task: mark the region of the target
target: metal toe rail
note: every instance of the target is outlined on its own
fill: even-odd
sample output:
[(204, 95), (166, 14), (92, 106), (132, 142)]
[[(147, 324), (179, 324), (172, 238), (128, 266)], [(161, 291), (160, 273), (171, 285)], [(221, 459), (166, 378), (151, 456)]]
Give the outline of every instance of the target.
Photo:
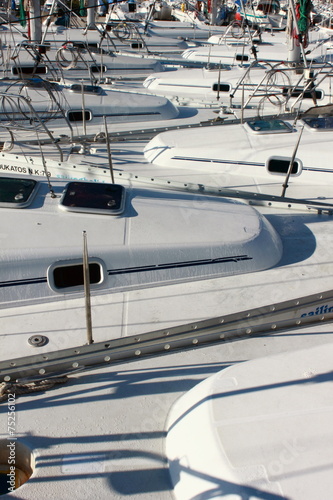
[(319, 214), (333, 215), (333, 204), (321, 201), (291, 198), (284, 196), (274, 195), (245, 191), (238, 189), (210, 186), (202, 184), (169, 180), (157, 177), (146, 177), (127, 172), (120, 171), (116, 171), (113, 176), (120, 181), (125, 180), (134, 184), (140, 184), (150, 186), (154, 186), (155, 188), (188, 192), (193, 194), (214, 196), (218, 197), (236, 199), (240, 200), (254, 206), (263, 206), (271, 208), (277, 208), (317, 212)]
[[(179, 125), (169, 125), (157, 127), (153, 122), (145, 128), (135, 128), (114, 132), (109, 132), (108, 137), (111, 142), (118, 142), (122, 143), (127, 141), (150, 140), (158, 134), (163, 132), (210, 127), (222, 127), (226, 125), (240, 124), (254, 119), (253, 117), (237, 118), (229, 118), (216, 116), (218, 118), (198, 122)], [(104, 132), (100, 132), (97, 134), (90, 134), (71, 136), (65, 134), (55, 135), (52, 139), (44, 137), (39, 140), (26, 138), (23, 142), (27, 145), (46, 145), (55, 143), (64, 145), (74, 143), (106, 143), (106, 136)], [(284, 120), (295, 120), (296, 113), (286, 113), (284, 114), (279, 114), (279, 119)], [(267, 115), (264, 120), (276, 119), (276, 115)]]
[(4, 361), (0, 363), (0, 381), (7, 382), (25, 382), (31, 380), (42, 380), (63, 374), (120, 363), (133, 361), (143, 358), (161, 355), (191, 348), (195, 348), (237, 339), (284, 331), (333, 321), (333, 290), (320, 293), (227, 315), (132, 336), (79, 346), (72, 348)]

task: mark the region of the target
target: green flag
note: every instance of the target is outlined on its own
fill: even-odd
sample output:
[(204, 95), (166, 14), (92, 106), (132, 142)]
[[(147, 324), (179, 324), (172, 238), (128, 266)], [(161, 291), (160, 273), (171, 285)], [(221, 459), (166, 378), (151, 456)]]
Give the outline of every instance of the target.
[(24, 0), (20, 0), (19, 8), (19, 12), (20, 16), (19, 17), (21, 26), (24, 27), (26, 26), (26, 15), (24, 5)]
[(85, 3), (84, 0), (80, 0), (80, 6), (79, 15), (82, 17), (86, 16), (86, 11), (84, 3)]

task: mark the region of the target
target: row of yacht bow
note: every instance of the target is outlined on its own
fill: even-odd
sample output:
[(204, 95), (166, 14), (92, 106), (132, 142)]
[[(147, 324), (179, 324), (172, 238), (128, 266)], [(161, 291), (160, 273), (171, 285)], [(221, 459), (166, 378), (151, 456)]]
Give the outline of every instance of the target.
[[(99, 498), (168, 499), (252, 498), (309, 500), (332, 498), (331, 459), (332, 375), (329, 363), (332, 350), (330, 339), (333, 312), (332, 271), (332, 177), (331, 146), (333, 137), (332, 46), (330, 30), (310, 23), (310, 6), (306, 2), (285, 6), (284, 23), (253, 20), (248, 12), (222, 25), (156, 20), (150, 15), (143, 20), (115, 19), (114, 6), (101, 18), (90, 3), (86, 22), (74, 15), (74, 25), (54, 20), (55, 1), (42, 25), (35, 3), (24, 28), (13, 18), (1, 25), (0, 143), (1, 275), (0, 282), (1, 400), (6, 410), (0, 417), (0, 494), (9, 499)], [(197, 10), (187, 2), (181, 12)]]

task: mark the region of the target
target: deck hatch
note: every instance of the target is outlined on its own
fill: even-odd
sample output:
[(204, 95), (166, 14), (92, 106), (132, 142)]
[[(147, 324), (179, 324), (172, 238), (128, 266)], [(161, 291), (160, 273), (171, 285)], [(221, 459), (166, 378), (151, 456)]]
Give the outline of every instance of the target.
[(319, 117), (303, 117), (302, 119), (305, 124), (312, 130), (314, 131), (321, 130), (319, 131), (328, 130), (332, 130), (333, 128), (333, 116), (323, 116)]
[(38, 187), (38, 182), (32, 179), (28, 179), (5, 177), (0, 177), (0, 207), (7, 208), (22, 208), (26, 207), (30, 205), (37, 191)]
[(94, 213), (112, 215), (117, 215), (123, 213), (125, 202), (125, 189), (123, 186), (116, 184), (94, 183), (88, 182), (74, 182), (67, 183), (67, 185), (60, 201), (60, 207), (64, 210), (69, 211), (89, 213)]
[(252, 133), (259, 134), (268, 134), (285, 133), (289, 133), (293, 131), (292, 126), (288, 123), (284, 121), (279, 119), (271, 120), (263, 120), (257, 119), (259, 120), (251, 120), (245, 123), (245, 125)]

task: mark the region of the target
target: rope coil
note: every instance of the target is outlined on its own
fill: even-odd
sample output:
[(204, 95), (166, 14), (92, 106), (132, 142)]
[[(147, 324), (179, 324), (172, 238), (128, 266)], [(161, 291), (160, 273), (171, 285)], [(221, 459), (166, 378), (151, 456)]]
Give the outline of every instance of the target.
[(4, 382), (0, 383), (0, 403), (8, 399), (8, 394), (14, 393), (16, 396), (50, 389), (57, 385), (66, 383), (69, 377), (65, 376), (61, 377), (43, 380), (24, 383), (20, 383)]

